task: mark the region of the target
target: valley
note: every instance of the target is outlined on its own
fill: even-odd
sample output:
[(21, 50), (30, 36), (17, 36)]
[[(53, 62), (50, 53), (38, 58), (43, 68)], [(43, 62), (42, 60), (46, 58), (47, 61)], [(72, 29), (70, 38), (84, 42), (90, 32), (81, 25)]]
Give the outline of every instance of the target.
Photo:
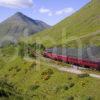
[[(0, 23), (0, 100), (99, 100), (100, 98), (100, 41), (100, 0), (91, 0), (82, 8), (71, 15), (53, 26), (49, 25), (43, 21), (39, 20), (35, 20), (22, 13), (21, 12), (25, 12), (30, 15), (34, 16), (36, 18), (41, 18), (45, 20), (46, 13), (48, 17), (46, 19), (51, 18), (50, 22), (54, 16), (53, 15), (57, 16), (67, 12), (66, 9), (59, 11), (53, 11), (53, 12), (49, 9), (37, 7), (27, 8), (25, 11), (25, 8), (15, 8), (11, 10), (12, 8), (6, 10), (13, 11), (22, 11), (16, 13), (9, 17), (7, 19)], [(69, 12), (71, 9), (66, 8)], [(54, 51), (53, 48), (57, 48)], [(26, 2), (24, 4), (26, 7)], [(31, 12), (35, 14), (33, 15), (31, 13)], [(35, 9), (33, 12), (33, 8)], [(24, 9), (24, 10), (20, 10), (20, 9)], [(32, 11), (28, 10), (31, 9)]]

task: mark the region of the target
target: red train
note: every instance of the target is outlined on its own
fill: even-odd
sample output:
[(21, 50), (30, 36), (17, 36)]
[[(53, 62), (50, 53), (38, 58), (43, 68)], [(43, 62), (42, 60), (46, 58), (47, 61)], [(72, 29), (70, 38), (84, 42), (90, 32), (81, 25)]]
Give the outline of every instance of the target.
[[(61, 61), (75, 65), (80, 66), (87, 68), (92, 68), (93, 69), (100, 70), (100, 59), (96, 57), (94, 58), (92, 54), (92, 57), (89, 58), (90, 55), (89, 56), (88, 53), (90, 54), (91, 51), (90, 52), (86, 51), (89, 49), (84, 48), (86, 49), (76, 50), (78, 49), (64, 48), (65, 49), (59, 48), (54, 49), (56, 48), (49, 48), (51, 49), (47, 49), (45, 50), (43, 55), (46, 57), (51, 58), (51, 59)], [(100, 52), (98, 49), (97, 51), (93, 49), (93, 54), (96, 55), (96, 53)], [(77, 53), (80, 52), (81, 51), (81, 53)]]

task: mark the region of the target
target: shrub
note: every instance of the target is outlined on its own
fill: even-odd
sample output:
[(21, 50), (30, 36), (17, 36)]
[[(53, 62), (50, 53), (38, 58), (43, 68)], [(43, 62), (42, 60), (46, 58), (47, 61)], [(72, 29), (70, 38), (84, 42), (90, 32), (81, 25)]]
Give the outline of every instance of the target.
[(53, 93), (58, 93), (59, 90), (63, 88), (60, 86), (54, 86), (52, 90), (55, 92)]
[(44, 80), (47, 80), (51, 77), (49, 75), (45, 75), (41, 78)]
[(12, 67), (8, 70), (11, 71), (13, 70), (13, 67)]
[(42, 44), (34, 43), (29, 45), (33, 48), (34, 48), (35, 52), (37, 50), (41, 51), (45, 50), (45, 46)]
[(34, 68), (36, 66), (36, 62), (33, 62), (30, 66), (30, 68)]
[(25, 74), (27, 74), (29, 70), (30, 69), (25, 68), (27, 69), (24, 69)]
[(76, 84), (72, 83), (71, 83), (70, 82), (69, 87), (72, 87)]
[(63, 89), (66, 90), (70, 89), (71, 88), (76, 84), (73, 83), (70, 83), (63, 85)]
[(32, 91), (33, 91), (39, 88), (41, 86), (35, 84), (30, 87)]
[(19, 50), (18, 55), (23, 58), (25, 55), (25, 44), (23, 43), (19, 43)]
[(43, 75), (48, 75), (46, 74), (51, 75), (53, 74), (53, 70), (52, 69), (48, 69), (44, 71), (40, 74)]
[(4, 76), (5, 78), (9, 77), (9, 74), (5, 74)]
[(69, 86), (68, 85), (64, 85), (63, 88), (64, 90), (68, 90), (69, 88)]
[(43, 81), (44, 80), (48, 80), (51, 76), (53, 74), (53, 70), (52, 69), (48, 69), (46, 70), (41, 73)]
[(93, 100), (93, 97), (91, 96), (89, 96), (85, 99), (88, 100)]
[(15, 95), (19, 94), (19, 91), (15, 90), (18, 88), (11, 82), (6, 81), (8, 80), (0, 80), (0, 97), (7, 97), (7, 98), (11, 96), (15, 96)]
[(45, 71), (40, 74), (42, 75), (46, 75), (48, 73), (46, 72)]
[(68, 98), (67, 96), (67, 100), (74, 100), (74, 97), (73, 96), (69, 96)]
[(4, 97), (8, 98), (11, 94), (10, 93), (5, 91), (6, 90), (0, 89), (0, 97)]
[(48, 69), (44, 71), (40, 74), (43, 75), (52, 75), (53, 74), (53, 70), (52, 69)]
[(72, 77), (68, 77), (68, 80), (72, 80)]
[(83, 82), (82, 85), (84, 87), (86, 83)]
[(48, 69), (47, 72), (49, 75), (53, 74), (53, 70), (52, 69)]
[(17, 68), (16, 71), (17, 72), (21, 71), (21, 68)]

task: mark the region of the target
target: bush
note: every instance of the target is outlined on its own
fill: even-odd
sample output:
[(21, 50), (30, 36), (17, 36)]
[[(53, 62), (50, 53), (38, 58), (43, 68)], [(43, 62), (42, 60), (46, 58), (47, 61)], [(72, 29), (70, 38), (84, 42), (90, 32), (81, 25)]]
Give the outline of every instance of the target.
[(48, 69), (47, 72), (49, 75), (53, 74), (53, 70), (52, 69)]
[(83, 87), (87, 84), (83, 82), (81, 83), (82, 87)]
[(73, 83), (67, 83), (69, 84), (65, 84), (63, 87), (64, 90), (67, 90), (71, 88), (76, 84)]
[(44, 80), (48, 80), (51, 76), (53, 74), (53, 70), (52, 69), (48, 69), (46, 70), (41, 73), (43, 81)]
[(4, 97), (8, 98), (11, 94), (10, 93), (5, 91), (6, 90), (0, 89), (0, 97)]
[(69, 87), (72, 87), (76, 84), (72, 83), (71, 83), (70, 82)]
[(54, 93), (58, 93), (61, 88), (62, 90), (62, 87), (60, 86), (54, 86), (52, 90), (53, 90)]
[(48, 75), (46, 74), (51, 75), (53, 74), (53, 70), (52, 69), (48, 69), (44, 71), (40, 74), (43, 75)]
[(85, 99), (88, 100), (93, 100), (93, 97), (91, 96), (89, 96)]
[(47, 80), (51, 77), (49, 75), (45, 75), (41, 78), (44, 80)]
[(22, 71), (21, 70), (21, 68), (16, 68), (16, 72)]
[(73, 96), (69, 96), (68, 98), (67, 96), (67, 100), (74, 100), (74, 97)]
[(68, 90), (69, 88), (69, 86), (68, 85), (64, 85), (63, 88), (64, 90)]
[(37, 89), (41, 86), (38, 85), (33, 85), (30, 87), (32, 91), (36, 90)]
[(72, 80), (72, 77), (68, 77), (68, 80)]
[(37, 50), (41, 51), (45, 50), (45, 46), (42, 44), (34, 43), (29, 45), (33, 48), (34, 48), (35, 52)]
[(13, 67), (12, 67), (8, 70), (11, 71), (13, 70)]
[(30, 66), (30, 68), (34, 68), (36, 66), (36, 62), (33, 62)]
[(15, 95), (19, 94), (19, 91), (17, 91), (17, 87), (12, 83), (7, 81), (8, 80), (0, 80), (0, 97), (6, 97), (7, 98), (11, 96), (15, 96)]
[(25, 55), (25, 50), (26, 44), (22, 42), (20, 42), (18, 46), (19, 46), (19, 48), (18, 55), (23, 58)]

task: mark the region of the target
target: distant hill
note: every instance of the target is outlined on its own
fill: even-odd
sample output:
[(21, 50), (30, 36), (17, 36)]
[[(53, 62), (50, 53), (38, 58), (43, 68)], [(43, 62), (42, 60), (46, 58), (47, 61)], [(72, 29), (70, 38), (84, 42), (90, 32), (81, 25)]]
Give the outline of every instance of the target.
[[(80, 38), (83, 45), (84, 46), (90, 45), (91, 44), (96, 45), (100, 45), (100, 43), (98, 40), (97, 42), (97, 37), (99, 40), (100, 36), (100, 0), (91, 0), (90, 2), (74, 14), (71, 16), (65, 19), (53, 27), (49, 29), (43, 31), (37, 34), (36, 34), (32, 37), (28, 38), (29, 40), (33, 40), (29, 42), (31, 42), (37, 38), (41, 37), (40, 38), (40, 42), (41, 42), (47, 47), (51, 47), (56, 45), (71, 46), (76, 46), (77, 44), (76, 42), (77, 38)], [(81, 41), (77, 42), (80, 43), (80, 42)], [(68, 42), (69, 41), (71, 42)]]
[(21, 38), (19, 37), (28, 36), (34, 34), (43, 30), (50, 27), (50, 26), (43, 22), (39, 20), (34, 20), (19, 12), (17, 12), (17, 13), (7, 19), (1, 23), (0, 24), (0, 39), (2, 39), (4, 37), (9, 37), (10, 35), (10, 39), (14, 40), (11, 38), (17, 39)]

